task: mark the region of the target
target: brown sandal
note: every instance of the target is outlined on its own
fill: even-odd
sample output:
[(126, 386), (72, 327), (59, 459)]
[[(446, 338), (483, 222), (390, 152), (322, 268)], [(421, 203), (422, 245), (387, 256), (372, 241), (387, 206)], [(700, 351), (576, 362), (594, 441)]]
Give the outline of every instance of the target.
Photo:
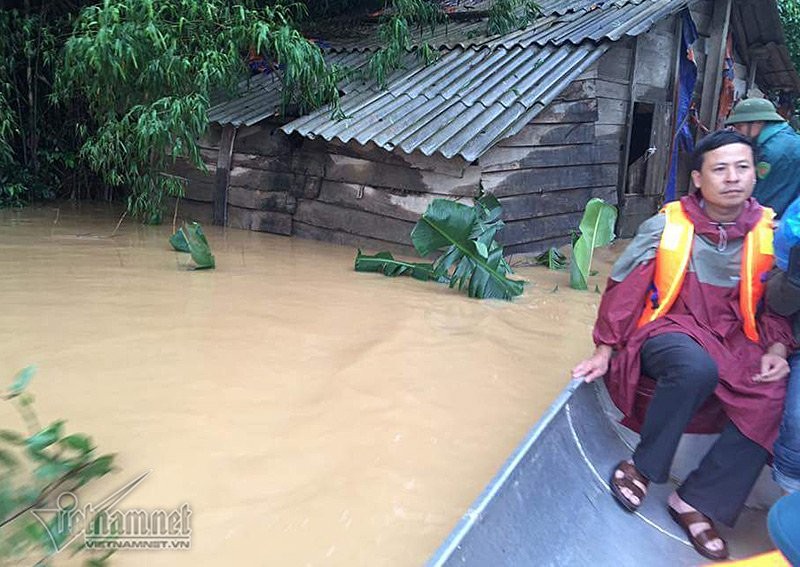
[[(632, 463), (625, 461), (621, 461), (617, 466), (613, 472), (609, 483), (612, 493), (623, 507), (630, 512), (636, 511), (642, 503), (645, 496), (649, 480), (640, 473)], [(626, 488), (632, 492), (632, 494), (638, 498), (639, 502), (635, 503), (625, 496), (621, 490), (622, 488)], [(617, 478), (618, 471), (622, 473), (621, 477)]]
[[(670, 506), (668, 506), (668, 511), (675, 522), (683, 529), (691, 543), (698, 553), (712, 560), (726, 560), (729, 556), (729, 552), (727, 544), (719, 535), (716, 531), (712, 520), (700, 512), (696, 511), (681, 513), (678, 512)], [(695, 536), (692, 535), (690, 527), (698, 523), (705, 523), (710, 526)], [(707, 547), (708, 543), (715, 539), (719, 539), (723, 544), (722, 549), (718, 551), (712, 550)]]

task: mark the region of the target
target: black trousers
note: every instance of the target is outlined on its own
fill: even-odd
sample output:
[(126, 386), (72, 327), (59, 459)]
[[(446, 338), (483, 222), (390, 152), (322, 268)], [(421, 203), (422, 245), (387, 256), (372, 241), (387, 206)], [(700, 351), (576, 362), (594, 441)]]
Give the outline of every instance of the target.
[[(669, 479), (669, 472), (680, 438), (692, 417), (703, 403), (714, 391), (718, 381), (718, 370), (716, 364), (700, 345), (687, 335), (676, 333), (669, 333), (651, 338), (644, 343), (641, 353), (642, 371), (657, 381), (654, 396), (647, 411), (641, 432), (641, 440), (634, 453), (633, 460), (638, 470), (652, 482), (663, 483)], [(751, 490), (769, 456), (768, 451), (742, 434), (732, 422), (728, 422), (723, 432), (702, 460), (697, 469), (693, 471), (678, 490), (678, 494), (684, 501), (714, 520), (732, 526), (738, 517)]]

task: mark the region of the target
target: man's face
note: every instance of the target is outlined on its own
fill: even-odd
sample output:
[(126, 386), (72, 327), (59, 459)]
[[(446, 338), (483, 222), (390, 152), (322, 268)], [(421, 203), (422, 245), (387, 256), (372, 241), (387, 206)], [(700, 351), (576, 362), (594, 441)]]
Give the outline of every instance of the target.
[(736, 131), (752, 139), (757, 138), (763, 128), (765, 123), (762, 121), (755, 122), (745, 122), (734, 124), (733, 127)]
[(756, 181), (752, 149), (747, 144), (735, 143), (722, 146), (704, 154), (702, 167), (700, 171), (692, 171), (692, 178), (695, 184), (700, 190), (704, 200), (715, 208), (725, 211), (731, 211), (738, 210), (751, 195)]

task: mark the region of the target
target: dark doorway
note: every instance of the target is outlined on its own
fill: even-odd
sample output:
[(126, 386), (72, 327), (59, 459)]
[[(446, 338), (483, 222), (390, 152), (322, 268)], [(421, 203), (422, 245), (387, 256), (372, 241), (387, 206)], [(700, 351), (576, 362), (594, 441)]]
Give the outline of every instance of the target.
[(655, 105), (647, 102), (634, 102), (628, 157), (625, 194), (646, 194), (645, 185), (647, 177), (647, 161), (651, 154), (651, 143)]

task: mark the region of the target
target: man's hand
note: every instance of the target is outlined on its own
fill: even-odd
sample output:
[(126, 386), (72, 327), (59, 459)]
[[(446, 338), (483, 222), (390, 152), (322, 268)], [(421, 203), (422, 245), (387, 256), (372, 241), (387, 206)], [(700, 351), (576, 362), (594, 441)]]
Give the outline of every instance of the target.
[(594, 380), (603, 376), (607, 373), (612, 352), (612, 347), (608, 345), (597, 345), (594, 354), (589, 358), (581, 362), (573, 368), (572, 373), (574, 378), (582, 377), (585, 382), (593, 382)]
[(782, 345), (777, 343), (771, 346), (761, 359), (761, 373), (753, 377), (753, 381), (763, 383), (778, 381), (787, 377), (790, 372), (790, 368), (786, 358), (786, 348)]

